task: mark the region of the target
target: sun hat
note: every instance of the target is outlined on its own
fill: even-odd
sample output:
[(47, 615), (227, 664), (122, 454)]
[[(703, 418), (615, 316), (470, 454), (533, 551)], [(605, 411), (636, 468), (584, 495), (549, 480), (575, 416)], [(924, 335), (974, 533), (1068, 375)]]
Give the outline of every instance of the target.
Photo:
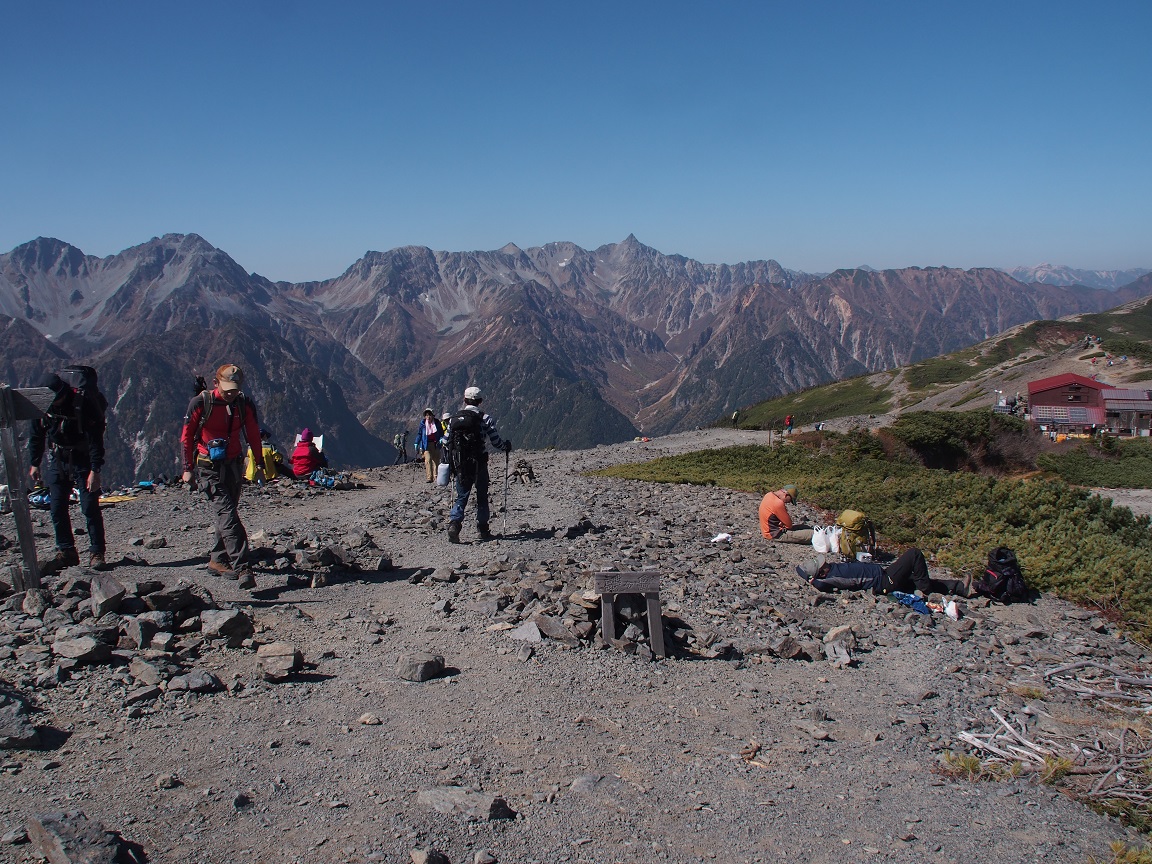
[(817, 557), (801, 564), (797, 566), (797, 573), (809, 579), (814, 578), (826, 562), (825, 556), (817, 556)]
[(483, 398), (480, 388), (473, 386), (469, 386), (464, 392), (464, 400), (479, 400)]
[(789, 484), (782, 487), (782, 491), (789, 495), (794, 502), (798, 501), (798, 491), (796, 485)]

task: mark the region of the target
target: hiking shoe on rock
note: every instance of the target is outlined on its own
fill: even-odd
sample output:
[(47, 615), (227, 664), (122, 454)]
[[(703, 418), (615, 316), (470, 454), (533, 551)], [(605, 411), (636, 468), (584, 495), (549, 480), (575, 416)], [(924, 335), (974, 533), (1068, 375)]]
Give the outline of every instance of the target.
[(89, 556), (89, 568), (101, 571), (108, 569), (104, 552), (91, 552)]
[(256, 581), (253, 573), (250, 569), (242, 568), (239, 572), (238, 570), (235, 578), (238, 578), (238, 588), (249, 590), (256, 588)]
[(487, 541), (495, 539), (494, 535), (491, 532), (488, 523), (482, 523), (477, 526), (479, 539)]
[(39, 568), (43, 574), (48, 574), (56, 573), (70, 566), (78, 566), (80, 562), (78, 553), (76, 549), (58, 549), (53, 557), (39, 563)]
[(460, 541), (461, 522), (451, 521), (447, 529), (448, 537), (450, 543), (458, 544)]
[(225, 578), (234, 580), (239, 578), (237, 573), (226, 563), (214, 560), (210, 560), (207, 565), (208, 570), (224, 577)]

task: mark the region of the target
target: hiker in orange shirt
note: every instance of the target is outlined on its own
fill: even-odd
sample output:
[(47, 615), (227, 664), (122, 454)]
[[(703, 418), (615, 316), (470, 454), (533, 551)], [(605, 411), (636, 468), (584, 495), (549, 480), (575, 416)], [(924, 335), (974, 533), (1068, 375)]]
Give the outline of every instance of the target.
[(759, 506), (759, 517), (761, 532), (764, 537), (778, 542), (799, 543), (807, 544), (811, 543), (813, 535), (812, 525), (794, 525), (786, 507), (787, 503), (796, 503), (798, 496), (797, 487), (790, 484), (780, 489), (765, 495)]

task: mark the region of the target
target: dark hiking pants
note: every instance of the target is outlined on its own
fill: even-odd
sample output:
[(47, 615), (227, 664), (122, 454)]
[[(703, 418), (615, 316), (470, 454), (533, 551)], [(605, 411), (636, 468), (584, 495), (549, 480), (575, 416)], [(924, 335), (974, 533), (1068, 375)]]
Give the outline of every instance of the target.
[(216, 466), (197, 460), (197, 488), (204, 493), (214, 512), (215, 544), (210, 553), (211, 560), (229, 566), (234, 569), (241, 566), (247, 554), (248, 542), (245, 528), (238, 515), (238, 505), (242, 489), (243, 471), (243, 460), (237, 459), (225, 461)]
[(456, 474), (456, 499), (450, 512), (450, 521), (462, 523), (465, 510), (470, 493), (474, 486), (476, 494), (476, 517), (478, 525), (488, 525), (490, 516), (489, 495), (490, 483), (487, 454), (484, 454), (477, 462), (474, 468), (463, 469)]
[(50, 513), (53, 524), (56, 548), (62, 550), (74, 550), (76, 542), (70, 518), (69, 507), (72, 488), (79, 489), (80, 508), (86, 520), (91, 553), (105, 554), (105, 528), (99, 505), (99, 490), (88, 491), (87, 486), (87, 477), (91, 469), (87, 457), (72, 462), (66, 457), (62, 460), (52, 448), (45, 455), (42, 478), (50, 493)]

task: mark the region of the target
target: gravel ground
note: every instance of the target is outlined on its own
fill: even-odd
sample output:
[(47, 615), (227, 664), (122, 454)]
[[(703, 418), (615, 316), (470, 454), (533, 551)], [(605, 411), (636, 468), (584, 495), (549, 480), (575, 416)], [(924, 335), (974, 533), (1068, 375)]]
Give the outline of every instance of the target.
[[(10, 597), (0, 621), (0, 681), (32, 704), (44, 746), (0, 754), (1, 861), (37, 861), (35, 844), (19, 842), (20, 829), (34, 813), (79, 810), (142, 847), (152, 862), (407, 862), (413, 849), (436, 849), (452, 862), (843, 861), (1083, 861), (1134, 834), (1056, 789), (1028, 779), (973, 783), (943, 774), (939, 757), (961, 730), (994, 726), (990, 708), (1033, 729), (1039, 721), (1098, 735), (1116, 720), (1035, 684), (1050, 666), (1089, 656), (1141, 670), (1152, 658), (1086, 611), (1048, 597), (1010, 608), (970, 602), (960, 623), (926, 617), (872, 596), (819, 597), (792, 574), (805, 549), (769, 545), (758, 533), (755, 496), (704, 487), (650, 485), (581, 476), (596, 467), (695, 449), (766, 440), (766, 433), (708, 430), (575, 452), (524, 452), (538, 482), (511, 486), (505, 537), (481, 544), (466, 521), (462, 546), (449, 545), (443, 531), (449, 496), (412, 465), (365, 472), (363, 489), (321, 492), (275, 488), (245, 492), (241, 515), (265, 555), (254, 593), (206, 572), (210, 513), (184, 489), (159, 489), (106, 510), (113, 578), (141, 595), (148, 580), (192, 582), (253, 619), (256, 633), (238, 648), (199, 639), (200, 619), (186, 620), (172, 650), (122, 651), (110, 661), (56, 673), (58, 659), (44, 654), (62, 624), (26, 614)], [(598, 569), (661, 570), (663, 611), (676, 634), (675, 658), (652, 661), (641, 638), (614, 649), (588, 640), (522, 642), (508, 635), (539, 612), (559, 620)], [(426, 804), (437, 789), (499, 795), (518, 816), (502, 819), (437, 812)], [(256, 646), (278, 640), (299, 648), (306, 666), (279, 683), (258, 671)], [(447, 674), (419, 684), (397, 677), (397, 658), (415, 651), (443, 656)], [(854, 628), (852, 664), (840, 669), (820, 654), (821, 639), (840, 624)], [(54, 602), (75, 620), (83, 613), (61, 599), (94, 575), (76, 567), (50, 582)], [(192, 669), (213, 673), (224, 689), (201, 694), (175, 689), (172, 674)], [(143, 659), (161, 670), (160, 691), (139, 699)], [(315, 563), (330, 543), (355, 567)], [(50, 523), (37, 513), (40, 548), (50, 550)], [(315, 572), (328, 573), (329, 585), (308, 587)], [(817, 659), (788, 659), (788, 644)]]

